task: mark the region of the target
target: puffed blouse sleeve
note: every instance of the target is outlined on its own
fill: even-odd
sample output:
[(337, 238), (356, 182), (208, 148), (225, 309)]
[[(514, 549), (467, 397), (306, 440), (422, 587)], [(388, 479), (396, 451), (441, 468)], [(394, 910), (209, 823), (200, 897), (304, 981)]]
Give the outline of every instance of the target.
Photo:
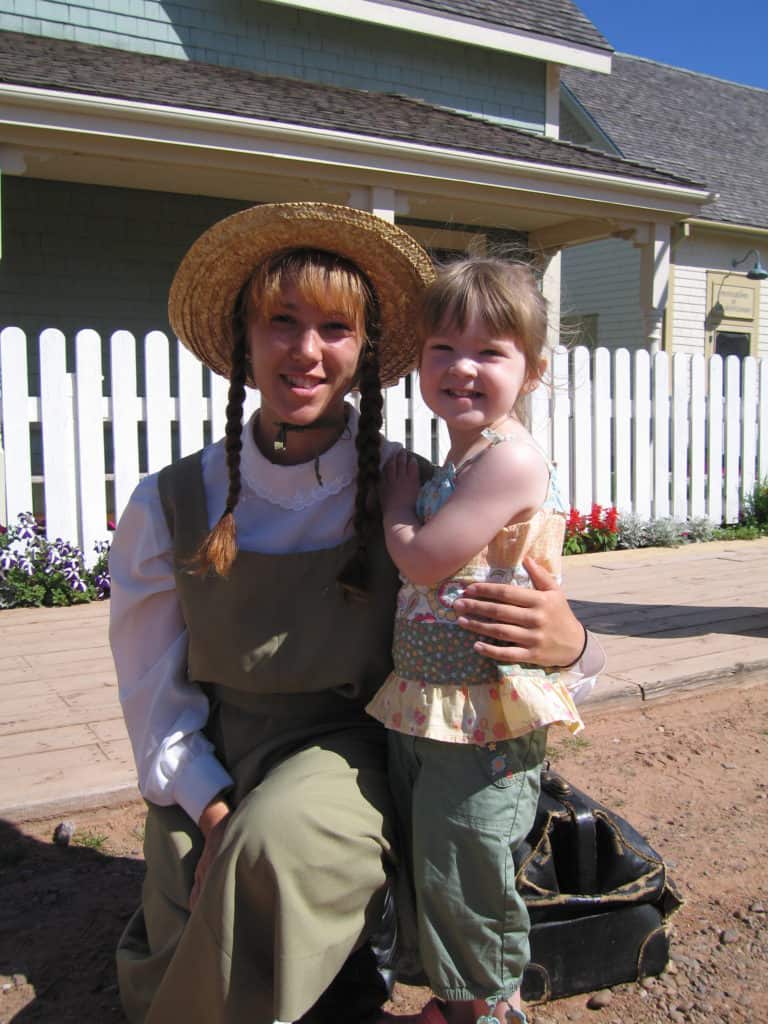
[(577, 704), (584, 700), (592, 691), (599, 675), (605, 669), (606, 657), (603, 649), (599, 642), (593, 634), (587, 631), (585, 647), (579, 660), (567, 669), (565, 673), (565, 682), (572, 697)]
[(165, 806), (178, 803), (196, 823), (209, 801), (232, 785), (232, 778), (216, 757), (213, 746), (201, 732), (209, 715), (208, 699), (200, 688), (187, 680), (187, 632), (176, 593), (173, 571), (172, 542), (161, 506), (156, 476), (145, 477), (135, 490), (119, 522), (109, 557), (112, 584), (110, 606), (110, 640), (117, 673), (120, 700), (136, 763), (140, 791), (147, 800)]

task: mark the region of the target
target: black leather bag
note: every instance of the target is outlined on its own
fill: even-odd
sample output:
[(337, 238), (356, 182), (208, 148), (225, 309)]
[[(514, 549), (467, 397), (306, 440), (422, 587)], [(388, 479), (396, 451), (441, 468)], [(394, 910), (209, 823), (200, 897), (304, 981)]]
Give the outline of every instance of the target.
[(515, 855), (517, 889), (525, 900), (531, 920), (531, 960), (523, 977), (522, 996), (528, 1002), (544, 1001), (588, 991), (660, 973), (668, 961), (669, 948), (665, 922), (682, 902), (668, 876), (663, 859), (628, 822), (572, 785), (554, 772), (545, 771), (534, 827)]

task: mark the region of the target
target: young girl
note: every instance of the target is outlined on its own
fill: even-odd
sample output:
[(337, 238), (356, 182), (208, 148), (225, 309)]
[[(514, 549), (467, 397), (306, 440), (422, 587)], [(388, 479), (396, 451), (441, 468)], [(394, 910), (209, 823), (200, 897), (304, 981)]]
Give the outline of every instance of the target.
[(552, 475), (552, 467), (523, 425), (520, 413), (526, 394), (537, 385), (545, 368), (546, 310), (534, 277), (528, 268), (496, 259), (471, 258), (450, 266), (426, 292), (421, 307), (420, 386), (427, 405), (446, 422), (451, 444), (446, 463), (420, 490), (417, 460), (402, 452), (387, 465), (383, 498), (386, 545), (403, 578), (395, 620), (394, 669), (367, 709), (389, 728), (391, 784), (402, 822), (415, 885), (419, 954), (433, 991), (446, 1002), (429, 1004), (421, 1019), (433, 1024), (489, 1024), (526, 1020), (520, 1008), (519, 985), (529, 956), (527, 911), (515, 888), (514, 851), (533, 825), (548, 726), (559, 722), (576, 733), (583, 725), (564, 679), (566, 673), (529, 664), (498, 664), (481, 655), (463, 628), (459, 599), (472, 581), (489, 580), (532, 587), (525, 560), (530, 557), (557, 577), (565, 520)]

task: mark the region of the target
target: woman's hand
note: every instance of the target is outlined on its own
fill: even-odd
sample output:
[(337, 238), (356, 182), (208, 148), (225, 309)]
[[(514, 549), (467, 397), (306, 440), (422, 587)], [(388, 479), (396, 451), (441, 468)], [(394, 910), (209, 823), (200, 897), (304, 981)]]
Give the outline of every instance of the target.
[(195, 869), (194, 881), (189, 900), (189, 908), (192, 912), (199, 897), (205, 877), (219, 850), (231, 812), (227, 803), (220, 799), (215, 799), (204, 808), (198, 824), (205, 838), (205, 844), (200, 858)]
[(383, 467), (380, 498), (384, 515), (393, 518), (410, 518), (414, 515), (416, 500), (421, 485), (418, 460), (407, 451), (403, 449), (391, 457)]
[(502, 642), (504, 647), (482, 640), (474, 645), (478, 653), (498, 661), (510, 663), (524, 662), (547, 666), (571, 666), (580, 656), (585, 646), (586, 630), (574, 615), (562, 590), (556, 580), (532, 559), (528, 558), (523, 561), (535, 589), (508, 584), (474, 583), (467, 587), (463, 597), (455, 602), (454, 608), (459, 614), (458, 624), (471, 631)]

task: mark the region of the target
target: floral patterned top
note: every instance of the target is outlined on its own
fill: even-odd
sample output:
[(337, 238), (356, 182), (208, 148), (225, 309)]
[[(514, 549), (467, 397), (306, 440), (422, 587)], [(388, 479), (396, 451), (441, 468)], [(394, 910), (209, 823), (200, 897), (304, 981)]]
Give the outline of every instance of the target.
[[(543, 506), (527, 521), (506, 526), (457, 573), (433, 585), (416, 585), (404, 577), (397, 604), (393, 650), (394, 669), (367, 708), (367, 712), (391, 730), (447, 742), (483, 745), (512, 738), (558, 722), (574, 733), (584, 727), (561, 670), (528, 664), (500, 664), (473, 651), (476, 636), (456, 625), (453, 604), (471, 582), (482, 580), (532, 586), (522, 560), (529, 555), (559, 579), (566, 512), (558, 493), (553, 466), (549, 464), (550, 478), (549, 492)], [(453, 463), (445, 463), (421, 489), (417, 502), (417, 516), (424, 523), (453, 495), (457, 472)], [(486, 435), (493, 445), (511, 439), (491, 432)]]

